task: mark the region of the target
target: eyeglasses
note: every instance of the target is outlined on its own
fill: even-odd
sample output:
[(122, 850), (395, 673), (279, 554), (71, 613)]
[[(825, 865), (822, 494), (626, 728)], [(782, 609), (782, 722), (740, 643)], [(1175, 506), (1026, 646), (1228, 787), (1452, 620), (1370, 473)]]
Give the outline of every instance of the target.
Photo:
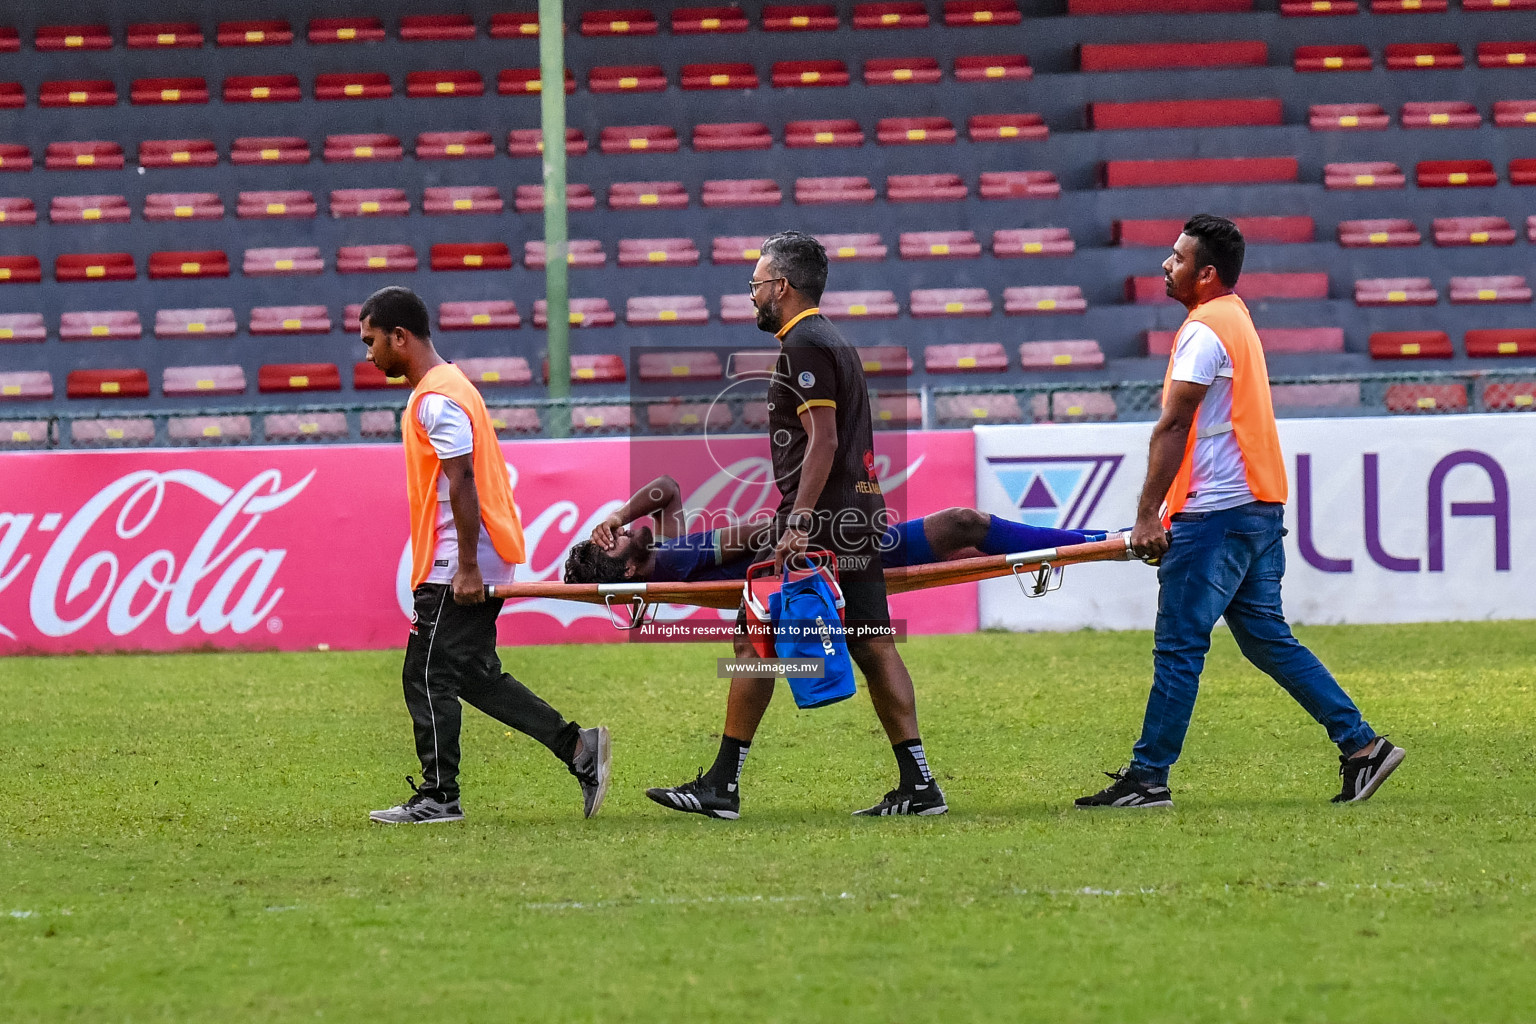
[(789, 280), (785, 277), (776, 277), (772, 278), (759, 280), (749, 280), (749, 296), (754, 296), (758, 287), (781, 280)]

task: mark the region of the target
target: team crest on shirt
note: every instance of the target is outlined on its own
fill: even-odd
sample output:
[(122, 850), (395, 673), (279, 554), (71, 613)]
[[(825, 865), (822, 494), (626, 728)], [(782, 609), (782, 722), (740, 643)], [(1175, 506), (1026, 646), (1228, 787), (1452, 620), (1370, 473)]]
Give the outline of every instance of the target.
[(809, 388), (814, 386), (816, 378), (810, 371), (802, 371), (798, 377), (798, 383), (803, 388)]

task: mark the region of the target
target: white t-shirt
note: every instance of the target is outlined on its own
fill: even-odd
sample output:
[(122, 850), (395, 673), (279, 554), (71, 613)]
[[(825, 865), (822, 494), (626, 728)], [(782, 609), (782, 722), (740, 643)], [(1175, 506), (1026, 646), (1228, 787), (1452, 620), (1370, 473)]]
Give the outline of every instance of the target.
[(1203, 322), (1191, 322), (1181, 331), (1176, 343), (1171, 376), (1173, 380), (1210, 385), (1200, 405), (1194, 427), (1197, 433), (1189, 491), (1196, 495), (1189, 499), (1183, 510), (1187, 512), (1219, 511), (1252, 502), (1254, 498), (1247, 484), (1245, 463), (1235, 435), (1231, 429), (1233, 365), (1227, 351), (1216, 333)]
[[(426, 431), (440, 460), (471, 454), (473, 450), (473, 432), (469, 417), (461, 407), (446, 396), (438, 393), (422, 395), (416, 406), (416, 419)], [(437, 481), (438, 514), (436, 543), (432, 570), (425, 583), (451, 584), (458, 567), (458, 535), (451, 504), (448, 479), (440, 470)], [(484, 582), (488, 585), (511, 584), (514, 577), (514, 567), (502, 560), (482, 524), (478, 545), (478, 562)]]

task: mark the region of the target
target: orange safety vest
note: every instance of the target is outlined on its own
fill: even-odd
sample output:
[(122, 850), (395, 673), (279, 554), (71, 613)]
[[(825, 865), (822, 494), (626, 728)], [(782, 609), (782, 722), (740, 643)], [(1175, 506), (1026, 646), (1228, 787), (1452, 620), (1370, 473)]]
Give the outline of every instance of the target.
[[(1279, 441), (1263, 348), (1246, 305), (1236, 294), (1228, 294), (1208, 301), (1191, 310), (1179, 332), (1191, 322), (1200, 322), (1212, 329), (1223, 344), (1232, 363), (1232, 422), (1207, 429), (1204, 437), (1232, 430), (1244, 461), (1247, 486), (1256, 500), (1283, 504), (1288, 498), (1287, 478)], [(1200, 435), (1193, 426), (1189, 433), (1182, 464), (1166, 496), (1166, 516), (1178, 513), (1187, 503), (1193, 470), (1194, 450)], [(1172, 379), (1173, 353), (1164, 380), (1164, 402)]]
[(422, 584), (431, 573), (437, 538), (438, 501), (437, 482), (442, 465), (427, 433), (416, 417), (416, 407), (422, 396), (432, 393), (443, 395), (461, 407), (471, 421), (473, 440), (473, 467), (482, 524), (497, 553), (509, 564), (521, 564), (527, 559), (519, 514), (514, 503), (510, 477), (493, 426), (480, 393), (457, 366), (447, 362), (430, 369), (410, 395), (401, 423), (406, 460), (407, 492), (411, 519), (412, 589)]

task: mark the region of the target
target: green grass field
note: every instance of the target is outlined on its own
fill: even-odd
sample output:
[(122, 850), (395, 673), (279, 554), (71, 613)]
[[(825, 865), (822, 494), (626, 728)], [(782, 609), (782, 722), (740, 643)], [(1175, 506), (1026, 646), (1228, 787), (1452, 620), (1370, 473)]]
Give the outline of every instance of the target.
[(472, 711), (465, 716), (464, 824), (406, 829), (370, 825), (366, 811), (400, 801), (414, 764), (394, 653), (0, 659), (0, 740), (10, 785), (0, 826), (0, 1019), (7, 1021), (839, 1021), (1498, 1022), (1536, 1019), (1536, 689), (1531, 681), (1536, 622), (1303, 630), (1377, 726), (1410, 751), (1403, 768), (1368, 805), (1332, 807), (1337, 761), (1320, 728), (1219, 636), (1168, 812), (1077, 812), (1069, 804), (1124, 761), (1138, 726), (1149, 675), (1149, 634), (984, 635), (913, 640), (904, 650), (918, 682), (926, 745), (953, 807), (946, 818), (850, 819), (893, 783), (893, 764), (866, 697), (803, 714), (780, 692), (746, 766), (742, 820), (733, 824), (667, 812), (643, 797), (644, 786), (682, 782), (713, 757), (724, 704), (711, 646), (626, 646), (505, 650), (512, 668), (570, 715), (614, 728), (616, 781), (603, 814), (584, 822), (575, 783), (542, 749)]

